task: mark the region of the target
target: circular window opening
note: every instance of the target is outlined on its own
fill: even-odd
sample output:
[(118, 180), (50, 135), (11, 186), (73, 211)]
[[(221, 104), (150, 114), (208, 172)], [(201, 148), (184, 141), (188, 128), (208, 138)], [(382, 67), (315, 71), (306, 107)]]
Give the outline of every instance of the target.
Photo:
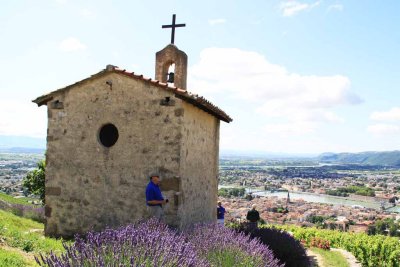
[(118, 131), (118, 129), (112, 124), (105, 124), (100, 130), (99, 135), (99, 139), (101, 144), (106, 147), (110, 147), (114, 145), (117, 141), (119, 136)]

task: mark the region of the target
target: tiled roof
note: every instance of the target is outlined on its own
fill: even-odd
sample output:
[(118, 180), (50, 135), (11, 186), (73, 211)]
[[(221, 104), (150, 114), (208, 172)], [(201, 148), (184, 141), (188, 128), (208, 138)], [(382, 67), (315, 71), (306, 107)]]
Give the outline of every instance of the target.
[(111, 65), (107, 65), (106, 69), (85, 79), (63, 88), (57, 90), (47, 94), (41, 96), (32, 101), (39, 106), (46, 104), (53, 99), (54, 95), (66, 90), (95, 78), (100, 77), (108, 73), (112, 72), (120, 74), (134, 79), (138, 79), (150, 83), (163, 89), (174, 93), (176, 97), (181, 99), (193, 105), (214, 116), (219, 119), (228, 123), (232, 121), (231, 117), (218, 107), (207, 100), (203, 97), (191, 93), (183, 89), (171, 86), (166, 83), (163, 83), (159, 81), (144, 77), (143, 75), (138, 75), (133, 72), (129, 72), (124, 69), (119, 69), (118, 67)]

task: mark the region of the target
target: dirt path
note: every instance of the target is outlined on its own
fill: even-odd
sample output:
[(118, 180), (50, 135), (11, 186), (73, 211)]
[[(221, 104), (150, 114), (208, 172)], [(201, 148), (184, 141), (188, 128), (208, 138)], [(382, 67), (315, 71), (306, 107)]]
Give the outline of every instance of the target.
[(44, 235), (44, 230), (42, 229), (31, 229), (28, 231), (24, 233), (38, 233)]
[[(329, 250), (334, 251), (336, 251), (340, 253), (344, 256), (348, 263), (350, 267), (362, 267), (361, 263), (353, 256), (353, 254), (343, 249), (336, 248), (332, 248)], [(310, 267), (325, 267), (322, 256), (319, 254), (307, 249), (307, 254), (311, 262), (311, 263)]]
[(307, 255), (309, 258), (311, 262), (311, 263), (310, 267), (324, 267), (323, 262), (322, 256), (319, 254), (312, 251), (308, 249), (307, 250)]
[(348, 262), (350, 266), (351, 267), (362, 267), (361, 263), (355, 258), (353, 254), (345, 250), (337, 248), (331, 248), (332, 251), (337, 251), (341, 253), (345, 257)]

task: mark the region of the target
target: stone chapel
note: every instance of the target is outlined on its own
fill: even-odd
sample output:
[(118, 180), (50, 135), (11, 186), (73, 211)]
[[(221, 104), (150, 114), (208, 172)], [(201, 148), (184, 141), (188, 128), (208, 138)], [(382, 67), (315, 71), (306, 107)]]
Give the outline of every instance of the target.
[[(233, 120), (222, 110), (202, 97), (188, 92), (186, 88), (187, 68), (187, 55), (176, 47), (172, 42), (156, 54), (155, 79), (147, 78), (109, 64), (105, 69), (85, 79), (32, 100), (39, 106), (47, 105), (48, 117), (46, 164), (45, 201), (45, 235), (67, 237), (80, 233), (128, 224), (146, 217), (145, 188), (149, 180), (150, 173), (157, 172), (161, 175), (161, 189), (164, 196), (171, 201), (165, 206), (165, 219), (168, 224), (181, 228), (199, 222), (211, 222), (216, 220), (216, 205), (217, 199), (220, 121), (229, 123)], [(175, 71), (167, 75), (170, 65), (175, 65)]]

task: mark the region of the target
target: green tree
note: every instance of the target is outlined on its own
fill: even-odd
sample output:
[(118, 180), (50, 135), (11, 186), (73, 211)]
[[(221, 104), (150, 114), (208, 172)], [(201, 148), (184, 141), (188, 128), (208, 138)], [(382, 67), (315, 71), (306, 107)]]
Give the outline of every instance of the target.
[(398, 225), (397, 225), (393, 223), (392, 222), (389, 226), (389, 235), (392, 236), (398, 236), (399, 232), (398, 234), (398, 227), (399, 229)]
[(374, 225), (369, 225), (368, 228), (368, 232), (367, 230), (368, 235), (373, 235), (377, 234), (376, 226)]
[(218, 195), (224, 197), (243, 197), (245, 194), (245, 189), (243, 188), (222, 188), (218, 190)]
[(45, 197), (45, 160), (40, 160), (37, 165), (37, 168), (29, 172), (23, 180), (23, 185), (27, 190), (28, 192), (33, 194), (39, 196), (44, 205)]

